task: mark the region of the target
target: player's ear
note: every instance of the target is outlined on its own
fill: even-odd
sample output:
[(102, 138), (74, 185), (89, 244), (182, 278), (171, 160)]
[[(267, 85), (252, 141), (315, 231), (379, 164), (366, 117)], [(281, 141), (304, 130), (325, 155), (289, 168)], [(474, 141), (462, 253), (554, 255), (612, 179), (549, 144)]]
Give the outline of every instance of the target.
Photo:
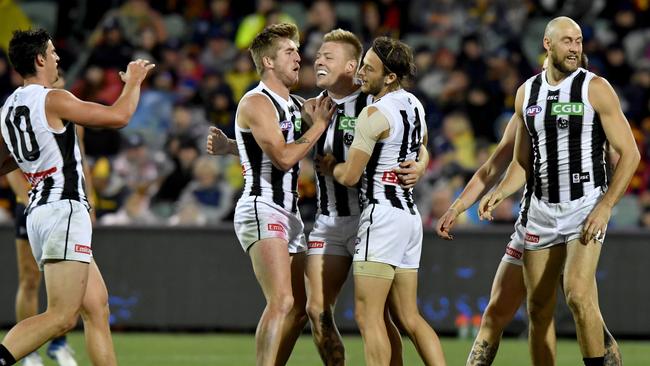
[(546, 51), (549, 51), (551, 47), (551, 39), (548, 37), (544, 37), (543, 40), (543, 45)]
[(37, 65), (42, 67), (43, 66), (45, 65), (46, 57), (42, 55), (40, 53), (36, 55), (36, 57), (35, 61)]
[(265, 69), (266, 68), (272, 69), (274, 65), (273, 59), (271, 57), (267, 56), (263, 56), (262, 58), (262, 62)]
[(397, 76), (395, 73), (391, 72), (384, 76), (384, 81), (386, 85), (388, 85), (392, 83), (397, 81)]
[(346, 69), (345, 67), (346, 72), (356, 75), (357, 71), (358, 64), (356, 60), (349, 60), (346, 65)]

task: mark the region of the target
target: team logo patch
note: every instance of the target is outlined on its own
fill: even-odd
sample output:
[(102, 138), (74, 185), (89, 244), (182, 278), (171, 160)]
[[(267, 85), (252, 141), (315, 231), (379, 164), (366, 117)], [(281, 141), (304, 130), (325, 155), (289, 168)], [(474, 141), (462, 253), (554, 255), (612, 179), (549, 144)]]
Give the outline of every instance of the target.
[(398, 175), (391, 171), (385, 171), (382, 176), (381, 181), (386, 184), (392, 184), (396, 185), (399, 184), (399, 180)]
[(539, 243), (539, 236), (528, 233), (526, 233), (525, 236), (525, 241), (528, 242), (536, 244)]
[(91, 247), (89, 246), (84, 245), (80, 244), (75, 244), (74, 250), (75, 252), (90, 255), (92, 252)]
[(558, 118), (557, 120), (558, 128), (563, 129), (564, 129), (568, 128), (569, 124), (569, 121), (565, 118)]
[(293, 128), (293, 123), (290, 121), (283, 121), (280, 123), (280, 127), (282, 131), (287, 131)]
[(341, 130), (354, 130), (356, 125), (356, 120), (358, 119), (354, 117), (342, 116), (339, 119), (338, 125), (338, 129)]
[(308, 248), (312, 249), (323, 248), (325, 243), (322, 241), (309, 241), (308, 244)]
[(351, 145), (354, 139), (354, 135), (350, 133), (344, 133), (343, 140), (344, 144), (348, 146), (352, 146)]
[(523, 254), (523, 253), (515, 249), (510, 247), (506, 247), (506, 254), (512, 257), (517, 259), (521, 259)]
[(580, 116), (584, 115), (584, 104), (580, 103), (553, 103), (551, 107), (551, 115), (569, 115)]
[(293, 122), (294, 127), (294, 131), (299, 132), (301, 132), (301, 128), (302, 120), (299, 116), (299, 118), (296, 118), (294, 124)]
[(588, 182), (590, 181), (590, 173), (588, 172), (584, 173), (572, 173), (572, 183), (577, 184), (577, 183)]
[(542, 107), (537, 105), (531, 105), (533, 106), (529, 106), (526, 110), (526, 115), (531, 117), (536, 115), (542, 111)]
[(282, 225), (278, 224), (268, 224), (268, 229), (269, 231), (280, 232), (284, 233), (285, 231), (284, 227)]

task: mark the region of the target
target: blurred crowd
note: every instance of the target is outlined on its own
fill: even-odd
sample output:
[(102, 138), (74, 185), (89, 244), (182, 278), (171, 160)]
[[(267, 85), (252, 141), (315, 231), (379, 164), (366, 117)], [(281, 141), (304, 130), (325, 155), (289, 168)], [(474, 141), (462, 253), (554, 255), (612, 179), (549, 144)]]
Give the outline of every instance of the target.
[[(650, 227), (650, 2), (641, 0), (576, 0), (556, 1), (508, 0), (468, 0), (282, 1), (180, 0), (156, 1), (134, 0), (95, 2), (87, 1), (56, 3), (57, 14), (49, 23), (69, 89), (80, 98), (104, 104), (114, 103), (122, 88), (118, 73), (133, 58), (147, 58), (158, 65), (145, 84), (138, 108), (127, 128), (119, 131), (86, 129), (84, 140), (94, 188), (93, 202), (99, 224), (180, 225), (208, 225), (230, 220), (243, 182), (238, 158), (206, 156), (205, 139), (209, 126), (217, 126), (234, 139), (234, 115), (239, 98), (259, 80), (247, 48), (256, 34), (268, 24), (287, 21), (296, 23), (301, 30), (301, 77), (295, 93), (308, 98), (318, 94), (312, 62), (324, 34), (339, 27), (353, 31), (367, 47), (376, 36), (387, 35), (401, 38), (413, 47), (418, 72), (406, 87), (417, 95), (426, 107), (431, 163), (416, 192), (425, 227), (431, 227), (460, 192), (468, 179), (490, 154), (514, 110), (514, 96), (518, 86), (538, 71), (543, 60), (542, 34), (548, 19), (558, 15), (572, 16), (582, 27), (590, 70), (607, 78), (616, 90), (641, 152), (642, 161), (626, 195), (613, 215), (611, 227)], [(6, 0), (0, 3), (0, 15), (7, 27), (37, 26), (40, 12), (27, 1)], [(303, 161), (299, 185), (303, 217), (307, 220), (314, 217), (316, 188), (311, 161)], [(10, 69), (5, 53), (10, 33), (0, 29), (0, 102), (23, 81)], [(514, 223), (520, 208), (516, 197), (500, 206), (494, 220), (499, 223)], [(5, 181), (0, 181), (0, 208), (7, 210), (0, 217), (11, 218), (12, 197)], [(461, 219), (462, 225), (483, 225), (472, 208)]]

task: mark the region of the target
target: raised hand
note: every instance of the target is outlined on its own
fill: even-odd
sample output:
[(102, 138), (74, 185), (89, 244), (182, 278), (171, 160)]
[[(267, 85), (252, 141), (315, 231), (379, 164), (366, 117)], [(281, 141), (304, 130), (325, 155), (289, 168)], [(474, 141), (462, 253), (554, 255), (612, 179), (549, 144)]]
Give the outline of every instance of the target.
[(124, 83), (133, 82), (140, 84), (144, 81), (149, 70), (153, 69), (156, 65), (147, 60), (138, 59), (133, 61), (128, 64), (126, 72), (120, 71), (119, 75)]
[(303, 109), (308, 119), (312, 121), (315, 124), (320, 123), (326, 126), (331, 122), (331, 119), (337, 108), (337, 105), (332, 100), (329, 96), (322, 96), (314, 100), (313, 98), (309, 100), (303, 105)]

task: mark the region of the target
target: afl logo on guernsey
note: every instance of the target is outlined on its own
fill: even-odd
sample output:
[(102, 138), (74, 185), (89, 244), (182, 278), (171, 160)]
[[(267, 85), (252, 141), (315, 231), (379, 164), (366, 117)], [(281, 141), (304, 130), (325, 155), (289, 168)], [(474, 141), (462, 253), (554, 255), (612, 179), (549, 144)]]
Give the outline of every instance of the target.
[(293, 125), (291, 121), (283, 121), (280, 123), (280, 127), (282, 131), (287, 131), (292, 129), (293, 127)]
[(526, 110), (526, 115), (531, 117), (534, 116), (542, 111), (542, 107), (537, 105), (531, 105), (533, 106), (529, 106)]

